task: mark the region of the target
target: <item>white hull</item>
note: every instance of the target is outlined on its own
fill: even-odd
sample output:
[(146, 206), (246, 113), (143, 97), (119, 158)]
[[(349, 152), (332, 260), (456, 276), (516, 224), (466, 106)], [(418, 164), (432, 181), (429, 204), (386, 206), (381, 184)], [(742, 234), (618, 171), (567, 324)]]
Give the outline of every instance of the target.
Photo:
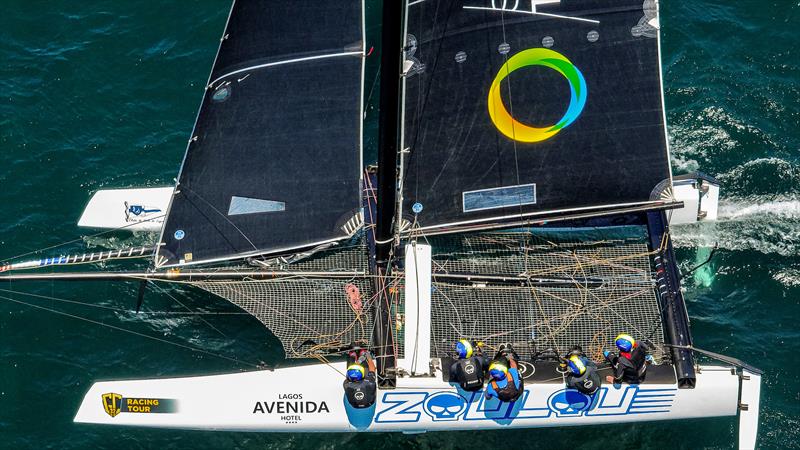
[[(186, 378), (98, 382), (87, 393), (75, 418), (76, 422), (149, 427), (280, 432), (425, 431), (570, 426), (649, 421), (736, 415), (738, 411), (740, 379), (730, 367), (702, 366), (694, 389), (677, 389), (676, 385), (646, 384), (639, 386), (604, 385), (594, 400), (573, 391), (566, 391), (562, 384), (539, 384), (526, 386), (526, 393), (515, 404), (503, 404), (495, 400), (486, 401), (481, 393), (464, 393), (438, 378), (399, 378), (397, 390), (380, 390), (375, 406), (365, 410), (355, 410), (346, 403), (342, 388), (344, 363), (327, 366), (321, 364), (275, 370)], [(153, 399), (159, 399), (159, 405), (150, 406), (150, 412), (119, 412), (113, 417), (104, 408), (103, 395), (111, 393), (121, 396), (116, 404), (122, 405), (133, 399), (133, 403), (153, 403)]]
[(100, 190), (94, 194), (85, 208), (77, 225), (83, 227), (106, 229), (125, 229), (129, 231), (138, 231), (157, 232), (161, 230), (164, 217), (175, 187), (161, 187), (157, 188), (140, 188)]

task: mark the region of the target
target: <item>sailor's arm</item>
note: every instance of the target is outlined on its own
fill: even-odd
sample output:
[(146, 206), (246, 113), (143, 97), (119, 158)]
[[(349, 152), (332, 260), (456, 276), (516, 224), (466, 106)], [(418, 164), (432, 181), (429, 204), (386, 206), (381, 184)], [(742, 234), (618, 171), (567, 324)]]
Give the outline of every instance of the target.
[(485, 397), (486, 399), (490, 399), (493, 397), (497, 397), (497, 393), (493, 387), (491, 382), (490, 381), (487, 385), (485, 392)]
[(368, 372), (375, 373), (376, 371), (376, 367), (373, 359), (371, 355), (371, 353), (367, 352), (366, 355), (366, 360)]

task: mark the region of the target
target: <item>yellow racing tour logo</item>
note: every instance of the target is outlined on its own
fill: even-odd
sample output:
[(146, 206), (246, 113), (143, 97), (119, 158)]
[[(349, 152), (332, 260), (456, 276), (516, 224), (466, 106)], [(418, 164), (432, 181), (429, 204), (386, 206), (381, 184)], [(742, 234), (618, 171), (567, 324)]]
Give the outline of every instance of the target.
[(102, 400), (105, 412), (112, 417), (114, 417), (120, 413), (121, 409), (121, 403), (122, 397), (120, 394), (112, 393), (107, 393), (102, 395)]
[[(488, 104), (489, 114), (493, 123), (502, 134), (511, 139), (519, 142), (532, 143), (544, 141), (554, 136), (562, 129), (573, 123), (580, 115), (585, 105), (587, 97), (587, 88), (585, 80), (581, 72), (566, 57), (555, 51), (544, 48), (533, 48), (519, 52), (509, 59), (500, 69), (493, 82), (488, 94)], [(501, 96), (501, 82), (509, 75), (516, 70), (528, 66), (543, 66), (554, 70), (566, 78), (569, 83), (571, 93), (569, 105), (564, 115), (555, 125), (547, 127), (535, 127), (524, 124), (513, 118), (505, 106)]]
[(124, 397), (120, 394), (112, 393), (106, 393), (101, 396), (104, 409), (109, 416), (114, 417), (121, 413), (142, 413), (146, 414), (153, 413), (176, 413), (178, 409), (177, 404), (177, 400), (173, 399), (149, 398)]

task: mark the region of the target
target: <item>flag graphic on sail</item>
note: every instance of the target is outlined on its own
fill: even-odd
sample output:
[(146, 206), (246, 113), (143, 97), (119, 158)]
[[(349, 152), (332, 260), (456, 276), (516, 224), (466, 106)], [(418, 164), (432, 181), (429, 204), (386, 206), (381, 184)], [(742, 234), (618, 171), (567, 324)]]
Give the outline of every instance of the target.
[(163, 231), (156, 260), (158, 267), (223, 260), (317, 245), (346, 237), (349, 230), (341, 226), (359, 214), (361, 161), (361, 118), (363, 59), (362, 1), (358, 0), (236, 0), (233, 5), (182, 168)]
[(661, 87), (656, 0), (426, 0), (409, 2), (407, 14), (406, 65), (404, 84), (404, 132), (403, 217), (428, 230), (485, 222), (501, 222), (522, 216), (553, 217), (576, 211), (598, 211), (625, 206), (654, 204), (658, 184), (671, 179)]

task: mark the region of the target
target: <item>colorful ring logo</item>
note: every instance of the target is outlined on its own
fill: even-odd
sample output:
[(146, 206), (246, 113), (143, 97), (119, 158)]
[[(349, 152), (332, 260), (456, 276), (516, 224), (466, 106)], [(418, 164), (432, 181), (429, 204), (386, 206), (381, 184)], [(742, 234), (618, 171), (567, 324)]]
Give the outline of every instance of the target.
[[(587, 96), (587, 88), (585, 80), (581, 72), (565, 57), (559, 53), (545, 48), (534, 48), (522, 51), (514, 55), (503, 65), (495, 78), (489, 91), (488, 102), (489, 113), (493, 123), (500, 132), (511, 139), (521, 142), (532, 143), (547, 140), (575, 121), (581, 113), (585, 105)], [(567, 79), (570, 85), (571, 97), (569, 106), (563, 117), (552, 127), (539, 128), (526, 125), (514, 119), (506, 108), (502, 100), (500, 87), (502, 82), (512, 71), (528, 66), (542, 66), (550, 68), (558, 72)]]

